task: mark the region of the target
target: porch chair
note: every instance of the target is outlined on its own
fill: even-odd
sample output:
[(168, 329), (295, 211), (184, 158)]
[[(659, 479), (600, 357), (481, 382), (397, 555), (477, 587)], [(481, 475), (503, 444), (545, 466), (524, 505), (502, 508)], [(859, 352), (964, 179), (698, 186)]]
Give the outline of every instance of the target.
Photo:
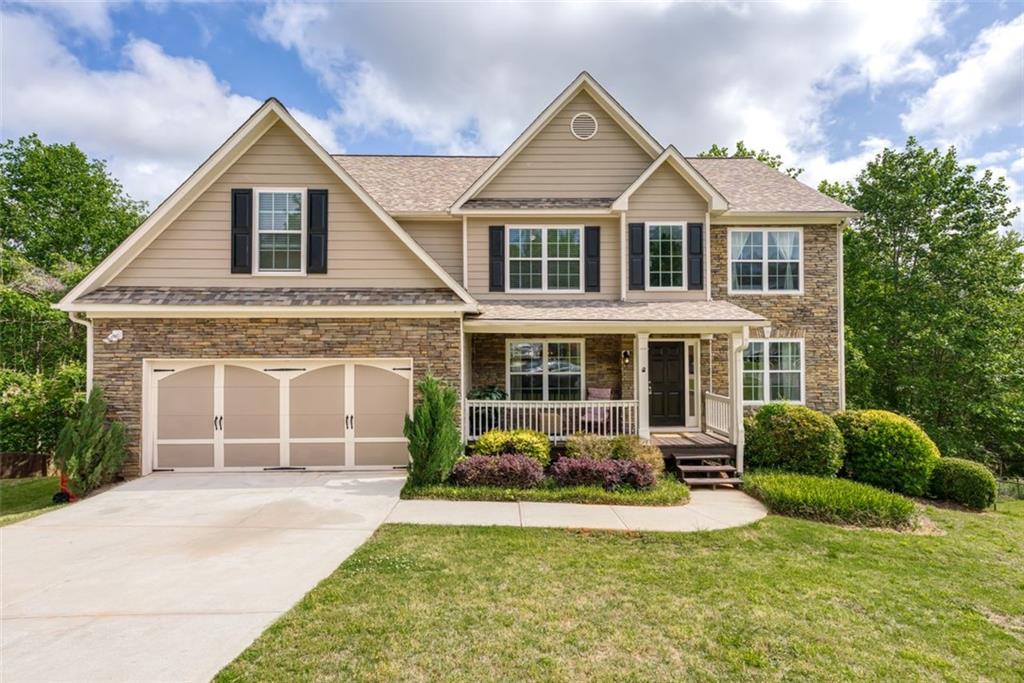
[[(609, 422), (612, 412), (606, 407), (588, 407), (584, 409), (580, 427), (584, 431), (595, 433), (611, 433)], [(613, 390), (609, 387), (587, 387), (587, 400), (611, 400)]]

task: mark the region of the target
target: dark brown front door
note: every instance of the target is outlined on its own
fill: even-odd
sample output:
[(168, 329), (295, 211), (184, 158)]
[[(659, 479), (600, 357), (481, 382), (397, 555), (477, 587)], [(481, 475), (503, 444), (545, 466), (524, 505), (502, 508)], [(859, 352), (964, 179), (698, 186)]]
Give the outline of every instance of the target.
[(651, 426), (681, 426), (685, 424), (684, 398), (684, 359), (682, 342), (650, 342), (648, 356), (650, 396), (649, 405), (649, 421)]

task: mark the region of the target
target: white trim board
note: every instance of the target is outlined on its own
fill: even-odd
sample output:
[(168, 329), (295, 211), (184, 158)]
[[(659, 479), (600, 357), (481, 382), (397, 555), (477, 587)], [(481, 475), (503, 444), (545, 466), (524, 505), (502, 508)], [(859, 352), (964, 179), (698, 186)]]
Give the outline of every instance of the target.
[(475, 299), (416, 242), (352, 177), (294, 118), (278, 100), (270, 98), (238, 129), (122, 243), (75, 287), (62, 298), (60, 304), (70, 304), (83, 294), (108, 283), (137, 256), (197, 198), (278, 121), (283, 122), (384, 224), (408, 248), (448, 287), (468, 304), (476, 304)]

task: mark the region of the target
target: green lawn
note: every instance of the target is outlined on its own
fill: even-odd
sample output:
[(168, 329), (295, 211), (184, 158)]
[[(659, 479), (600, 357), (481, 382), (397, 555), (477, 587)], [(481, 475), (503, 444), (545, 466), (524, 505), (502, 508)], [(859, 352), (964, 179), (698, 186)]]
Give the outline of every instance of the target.
[(672, 477), (662, 477), (650, 490), (639, 490), (625, 488), (614, 491), (607, 491), (598, 486), (558, 487), (548, 480), (544, 486), (528, 489), (504, 488), (488, 486), (459, 486), (447, 484), (412, 486), (407, 483), (402, 491), (401, 497), (408, 499), (431, 499), (477, 501), (508, 501), (559, 502), (592, 504), (658, 506), (682, 505), (689, 500), (689, 489), (685, 484)]
[(59, 479), (54, 476), (44, 478), (10, 479), (0, 479), (0, 526), (23, 520), (41, 513), (54, 506), (52, 502), (52, 497), (59, 489)]
[(772, 516), (750, 527), (694, 534), (606, 533), (511, 528), (386, 526), (219, 674), (217, 681), (366, 680), (382, 681), (485, 680), (852, 680), (1019, 680), (1024, 663), (1024, 501), (1001, 501), (998, 511), (979, 514), (929, 508), (927, 514), (944, 533), (935, 536), (846, 529), (808, 521)]

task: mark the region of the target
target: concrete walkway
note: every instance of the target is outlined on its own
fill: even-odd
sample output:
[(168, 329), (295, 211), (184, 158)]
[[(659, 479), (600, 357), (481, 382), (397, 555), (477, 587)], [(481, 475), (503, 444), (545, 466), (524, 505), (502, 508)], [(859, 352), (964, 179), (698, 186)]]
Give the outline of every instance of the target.
[(156, 473), (58, 510), (0, 529), (2, 599), (0, 603), (0, 681), (207, 681), (250, 644), (264, 629), (332, 571), (371, 535), (396, 504), (405, 474), (284, 472), (245, 474)]
[(573, 528), (649, 531), (689, 532), (722, 529), (750, 524), (766, 516), (767, 512), (761, 503), (740, 491), (728, 489), (710, 490), (691, 490), (691, 501), (684, 506), (656, 507), (519, 502), (475, 502), (424, 500), (401, 500), (387, 518), (387, 523)]

